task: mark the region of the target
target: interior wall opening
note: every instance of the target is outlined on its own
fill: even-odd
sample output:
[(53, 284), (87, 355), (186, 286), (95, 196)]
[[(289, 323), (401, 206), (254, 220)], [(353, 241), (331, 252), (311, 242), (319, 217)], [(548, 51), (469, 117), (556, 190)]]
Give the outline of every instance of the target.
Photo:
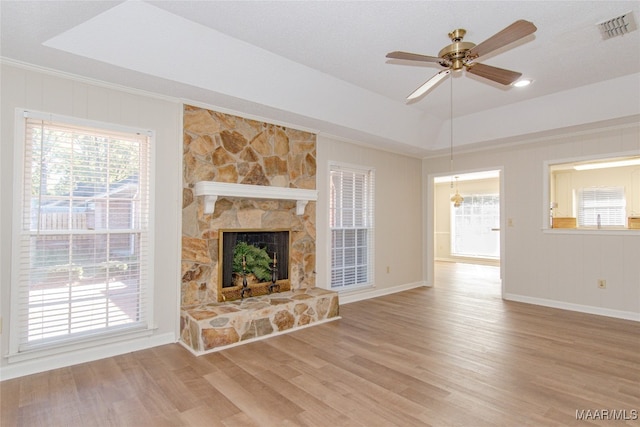
[[(500, 171), (496, 170), (451, 175), (434, 178), (434, 245), (435, 260), (440, 261), (469, 262), (477, 264), (500, 265)], [(451, 200), (455, 194), (459, 194), (463, 199), (458, 205)]]
[[(448, 175), (434, 176), (432, 181), (433, 207), (433, 246), (431, 263), (436, 279), (452, 270), (446, 266), (453, 263), (483, 266), (495, 269), (499, 276), (495, 291), (503, 294), (502, 279), (504, 267), (501, 262), (504, 240), (501, 230), (503, 221), (504, 201), (500, 199), (503, 191), (502, 172), (499, 168), (490, 170), (469, 172), (453, 172)], [(457, 193), (463, 198), (460, 203), (455, 203)]]

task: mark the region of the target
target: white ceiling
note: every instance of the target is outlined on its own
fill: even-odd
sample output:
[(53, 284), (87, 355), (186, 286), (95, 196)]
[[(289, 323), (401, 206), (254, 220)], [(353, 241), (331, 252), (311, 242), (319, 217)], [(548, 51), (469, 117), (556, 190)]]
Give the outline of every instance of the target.
[[(524, 135), (541, 134), (561, 128), (575, 129), (596, 122), (634, 118), (640, 113), (640, 31), (602, 41), (596, 23), (630, 12), (640, 23), (640, 1), (497, 1), (153, 1), (106, 2), (96, 1), (1, 1), (1, 57), (7, 62), (24, 63), (217, 107), (221, 109), (418, 156), (443, 152), (450, 142), (450, 95), (453, 88), (454, 140), (456, 146), (519, 141)], [(396, 49), (434, 56), (450, 42), (446, 34), (459, 27), (467, 30), (465, 41), (479, 43), (518, 19), (530, 20), (539, 28), (535, 34), (482, 58), (480, 62), (521, 72), (535, 83), (523, 89), (507, 88), (465, 73), (446, 80), (417, 102), (405, 103), (406, 96), (441, 69), (437, 64), (405, 65), (387, 62), (385, 54)]]

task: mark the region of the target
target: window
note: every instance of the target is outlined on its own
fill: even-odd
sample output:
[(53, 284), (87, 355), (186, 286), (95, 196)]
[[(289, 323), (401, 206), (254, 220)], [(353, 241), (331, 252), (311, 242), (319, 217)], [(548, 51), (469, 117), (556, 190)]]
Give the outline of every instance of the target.
[(12, 318), (12, 354), (123, 332), (148, 329), (150, 299), (149, 276), (150, 224), (149, 193), (150, 132), (116, 129), (108, 126), (25, 111), (19, 125), (24, 128), (22, 190), (14, 256), (14, 303)]
[(497, 230), (500, 226), (500, 206), (498, 194), (474, 194), (472, 195), (464, 195), (464, 202), (455, 209), (451, 203), (452, 214), (451, 229), (451, 249), (452, 255), (477, 257), (496, 258), (500, 256), (499, 234)]
[(336, 165), (330, 165), (330, 219), (331, 241), (331, 289), (343, 290), (373, 284), (373, 256), (374, 208), (373, 204), (374, 188), (374, 170)]
[(578, 191), (577, 216), (579, 227), (624, 227), (625, 223), (625, 206), (624, 187), (593, 187), (591, 188), (583, 188)]

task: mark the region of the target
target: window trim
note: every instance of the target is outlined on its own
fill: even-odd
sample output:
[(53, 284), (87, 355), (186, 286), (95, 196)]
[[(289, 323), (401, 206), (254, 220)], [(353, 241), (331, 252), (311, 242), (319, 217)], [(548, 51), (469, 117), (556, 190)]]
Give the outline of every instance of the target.
[[(23, 108), (16, 108), (14, 122), (14, 158), (13, 180), (14, 184), (12, 218), (11, 275), (11, 300), (8, 352), (5, 356), (10, 363), (39, 358), (77, 350), (93, 348), (105, 344), (152, 335), (155, 329), (154, 302), (154, 268), (155, 214), (155, 131), (141, 128), (51, 113), (47, 113)], [(90, 127), (115, 132), (137, 133), (148, 136), (148, 199), (147, 240), (148, 244), (146, 270), (147, 283), (143, 290), (146, 307), (146, 326), (111, 330), (101, 334), (93, 334), (72, 339), (63, 339), (24, 350), (20, 350), (21, 328), (18, 310), (20, 302), (20, 253), (21, 246), (23, 211), (24, 204), (26, 129), (25, 122), (26, 118), (33, 118), (59, 122), (72, 126)]]
[[(365, 166), (343, 162), (329, 161), (328, 166), (327, 184), (328, 193), (327, 215), (328, 243), (327, 247), (328, 257), (327, 273), (328, 271), (327, 289), (343, 293), (352, 292), (375, 287), (375, 168), (370, 166)], [(332, 237), (333, 229), (331, 225), (331, 175), (336, 169), (340, 169), (368, 174), (371, 181), (368, 191), (369, 202), (370, 206), (371, 225), (367, 228), (369, 241), (368, 244), (368, 279), (367, 283), (356, 284), (334, 288), (332, 285), (332, 262), (333, 254)]]

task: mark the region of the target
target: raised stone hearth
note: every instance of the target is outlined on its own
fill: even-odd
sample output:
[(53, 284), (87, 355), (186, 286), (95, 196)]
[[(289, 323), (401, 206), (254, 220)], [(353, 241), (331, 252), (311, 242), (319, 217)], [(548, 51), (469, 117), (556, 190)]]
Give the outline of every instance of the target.
[(193, 352), (198, 355), (280, 333), (339, 318), (339, 304), (337, 292), (314, 287), (220, 303), (213, 303), (181, 308), (181, 341)]

